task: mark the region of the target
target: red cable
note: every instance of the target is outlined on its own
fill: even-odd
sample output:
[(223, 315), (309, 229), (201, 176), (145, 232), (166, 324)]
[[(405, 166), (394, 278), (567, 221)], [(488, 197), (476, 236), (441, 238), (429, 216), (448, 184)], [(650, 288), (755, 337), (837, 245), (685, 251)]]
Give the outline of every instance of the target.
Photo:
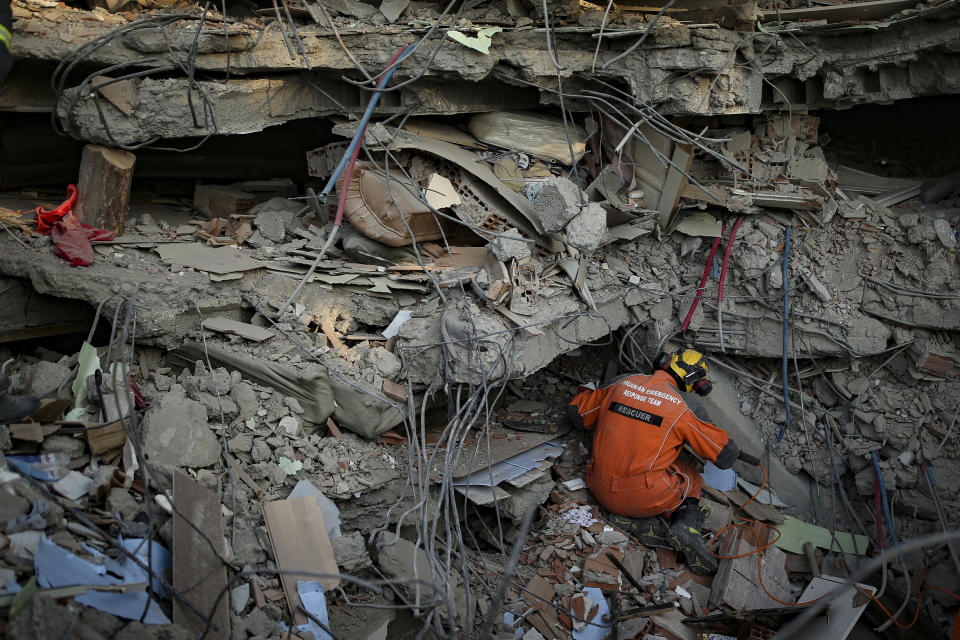
[(722, 302), (725, 280), (729, 257), (739, 228), (745, 216), (741, 215), (737, 219), (734, 224), (732, 229), (730, 238), (726, 246), (719, 279), (717, 300), (718, 306)]
[[(698, 288), (695, 298), (686, 316), (681, 328), (681, 332), (685, 332), (689, 325), (693, 315), (699, 303), (701, 297), (716, 253), (721, 239), (721, 237), (716, 237), (714, 241), (705, 267)], [(723, 232), (723, 226), (721, 232), (721, 236)]]
[[(361, 147), (363, 143), (363, 139), (367, 125), (364, 125), (360, 133), (360, 143), (356, 145), (345, 170), (343, 181), (338, 199), (338, 205), (334, 222), (334, 227), (340, 227), (342, 224), (346, 195), (351, 179), (353, 169)], [(394, 55), (387, 67), (389, 69), (403, 53), (406, 47), (403, 47)]]

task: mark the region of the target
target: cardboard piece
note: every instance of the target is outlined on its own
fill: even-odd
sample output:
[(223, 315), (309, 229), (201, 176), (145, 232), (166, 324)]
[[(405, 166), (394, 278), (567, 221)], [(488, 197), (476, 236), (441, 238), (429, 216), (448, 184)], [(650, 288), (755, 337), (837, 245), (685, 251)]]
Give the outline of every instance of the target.
[[(793, 637), (799, 640), (818, 640), (822, 638), (829, 638), (833, 640), (845, 640), (871, 600), (865, 594), (852, 587), (847, 587), (842, 594), (829, 604), (826, 613), (811, 620)], [(844, 579), (828, 576), (813, 578), (800, 597), (799, 602), (803, 603), (815, 600), (831, 592), (845, 583)], [(857, 587), (871, 594), (876, 593), (876, 587), (858, 583)]]
[(161, 244), (155, 248), (161, 259), (168, 264), (174, 263), (187, 267), (216, 274), (225, 274), (263, 268), (266, 264), (243, 254), (242, 250), (235, 246), (211, 247), (201, 243)]
[(436, 209), (440, 209), (462, 203), (462, 199), (449, 179), (438, 174), (434, 173), (429, 176), (425, 190), (425, 199), (428, 205)]
[(300, 480), (289, 495), (287, 499), (292, 499), (306, 497), (313, 497), (316, 501), (321, 510), (327, 528), (328, 538), (333, 539), (341, 537), (340, 526), (339, 510), (334, 502), (323, 494), (313, 483), (307, 480)]
[[(304, 497), (295, 499), (267, 502), (263, 504), (263, 510), (277, 565), (281, 571), (281, 579), (289, 608), (296, 624), (301, 625), (306, 623), (308, 619), (300, 610), (303, 605), (297, 590), (297, 581), (319, 581), (325, 590), (330, 590), (339, 584), (339, 573), (320, 508), (314, 497)], [(301, 570), (315, 575), (290, 573), (294, 570)]]
[(76, 471), (70, 471), (70, 473), (52, 485), (53, 490), (70, 500), (76, 501), (87, 494), (93, 483), (91, 479)]

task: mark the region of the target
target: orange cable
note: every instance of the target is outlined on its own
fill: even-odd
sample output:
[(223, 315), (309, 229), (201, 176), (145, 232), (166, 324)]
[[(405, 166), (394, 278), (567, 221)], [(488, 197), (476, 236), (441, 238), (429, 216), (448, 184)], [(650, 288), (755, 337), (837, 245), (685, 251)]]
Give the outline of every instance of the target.
[[(758, 577), (759, 583), (766, 595), (776, 602), (788, 606), (804, 606), (818, 601), (826, 596), (826, 594), (815, 599), (801, 603), (793, 603), (782, 601), (769, 592), (765, 585), (762, 575), (762, 552), (774, 545), (780, 536), (780, 532), (773, 526), (746, 516), (744, 511), (740, 520), (727, 525), (717, 532), (710, 544), (709, 549), (710, 553), (718, 559), (738, 559), (757, 554)], [(776, 533), (776, 537), (761, 546), (758, 534), (751, 528), (749, 529), (754, 536), (755, 548), (749, 552), (737, 555), (725, 556), (717, 554), (714, 550), (715, 543), (728, 530), (748, 527), (755, 523)], [(747, 505), (755, 501), (767, 484), (767, 471), (763, 463), (757, 463), (763, 472), (763, 480), (756, 492), (749, 500), (735, 510), (733, 514), (734, 520)]]
[[(738, 559), (757, 554), (758, 580), (760, 585), (766, 595), (776, 602), (786, 606), (805, 606), (816, 602), (826, 597), (829, 593), (805, 602), (792, 603), (783, 601), (771, 594), (764, 584), (762, 573), (762, 552), (774, 545), (780, 536), (780, 532), (772, 525), (747, 517), (745, 512), (741, 513), (744, 508), (758, 497), (765, 487), (767, 482), (767, 471), (763, 463), (758, 463), (763, 472), (763, 481), (754, 495), (734, 511), (733, 516), (736, 520), (738, 513), (742, 516), (739, 522), (733, 522), (716, 533), (709, 546), (710, 553), (718, 559)], [(714, 550), (714, 546), (717, 540), (728, 530), (737, 528), (750, 527), (751, 524), (756, 524), (776, 532), (777, 536), (765, 544), (761, 546), (758, 534), (753, 528), (748, 528), (754, 537), (756, 548), (746, 553), (728, 556), (719, 555)], [(960, 596), (940, 587), (933, 585), (927, 586), (920, 592), (913, 619), (909, 624), (905, 625), (899, 622), (880, 601), (874, 594), (854, 585), (854, 588), (874, 601), (896, 626), (902, 629), (910, 629), (915, 625), (919, 618), (923, 595), (928, 591), (935, 589), (944, 593), (954, 599), (960, 601)], [(960, 625), (960, 611), (957, 620)]]

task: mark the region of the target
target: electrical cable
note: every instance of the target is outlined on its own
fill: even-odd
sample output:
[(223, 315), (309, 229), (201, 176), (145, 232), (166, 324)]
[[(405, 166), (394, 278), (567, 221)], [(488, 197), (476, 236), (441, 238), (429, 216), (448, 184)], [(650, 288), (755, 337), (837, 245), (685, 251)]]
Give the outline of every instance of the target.
[[(681, 326), (680, 331), (682, 333), (686, 332), (702, 296), (709, 273), (721, 239), (719, 235), (714, 241), (708, 256), (704, 270), (693, 301)], [(721, 236), (723, 231), (721, 227)]]
[[(876, 521), (877, 537), (877, 548), (882, 553), (885, 547), (885, 538), (883, 529), (882, 512), (882, 504), (880, 490), (880, 482), (876, 476), (874, 476), (875, 517)], [(875, 596), (880, 599), (885, 591), (887, 582), (887, 563), (884, 561), (881, 566), (882, 574), (881, 585)]]
[[(337, 215), (334, 224), (322, 249), (297, 286), (286, 301), (282, 304), (277, 313), (278, 318), (295, 302), (303, 288), (310, 280), (336, 238), (337, 232), (341, 227), (346, 194), (350, 179), (350, 175), (359, 152), (360, 144), (364, 137), (366, 129), (375, 108), (380, 99), (380, 92), (374, 92), (371, 97), (366, 109), (358, 124), (357, 129), (351, 141), (329, 179), (323, 190), (318, 196), (321, 200), (331, 193), (342, 171), (349, 165), (338, 203)], [(389, 82), (398, 63), (410, 52), (413, 45), (409, 45), (396, 53), (390, 63), (390, 69), (380, 78), (379, 85), (382, 86)]]
[(785, 229), (785, 239), (784, 252), (782, 260), (783, 311), (782, 360), (782, 374), (785, 410), (786, 414), (785, 423), (781, 428), (777, 437), (777, 443), (781, 442), (787, 430), (791, 424), (791, 407), (789, 399), (788, 382), (788, 348), (790, 323), (789, 322), (789, 285), (788, 272), (792, 227), (788, 225)]
[[(886, 488), (883, 479), (883, 475), (879, 463), (879, 459), (876, 449), (871, 454), (874, 469), (879, 487), (884, 518), (886, 521), (890, 536), (894, 546), (898, 546), (899, 542), (895, 531), (895, 527), (887, 496)], [(876, 632), (882, 632), (887, 628), (893, 624), (909, 603), (911, 590), (910, 583), (909, 572), (903, 555), (899, 555), (898, 560), (900, 563), (907, 583), (903, 602), (898, 610), (892, 615), (888, 621), (876, 628)]]
[[(711, 554), (718, 559), (738, 559), (757, 555), (758, 584), (767, 596), (779, 604), (791, 607), (805, 607), (804, 611), (781, 629), (772, 640), (785, 640), (802, 627), (801, 618), (804, 622), (814, 616), (850, 586), (871, 599), (888, 616), (890, 624), (894, 624), (903, 629), (911, 629), (919, 618), (920, 605), (919, 601), (912, 621), (905, 625), (896, 620), (906, 605), (892, 615), (873, 593), (856, 587), (856, 583), (874, 571), (894, 552), (901, 558), (907, 551), (943, 543), (960, 537), (960, 530), (912, 541), (903, 545), (896, 542), (891, 550), (881, 552), (877, 557), (836, 589), (811, 600), (793, 603), (779, 599), (768, 590), (763, 579), (763, 551), (776, 544), (781, 534), (774, 526), (747, 516), (744, 509), (762, 493), (767, 484), (767, 471), (765, 466), (760, 462), (763, 478), (760, 486), (750, 499), (738, 508), (733, 515), (735, 521), (717, 531), (708, 548)], [(720, 555), (714, 551), (715, 544), (729, 532), (738, 529), (750, 531), (754, 541), (754, 549), (741, 554), (731, 555)], [(960, 600), (960, 596), (936, 586), (928, 586), (920, 593), (920, 601), (924, 592), (934, 589), (941, 591), (954, 599)], [(765, 543), (761, 543), (757, 528), (768, 530), (768, 538)], [(910, 590), (908, 585), (907, 592), (907, 603)], [(768, 539), (775, 532), (777, 537)]]
[(722, 352), (726, 351), (724, 342), (722, 318), (723, 300), (724, 287), (729, 259), (730, 254), (737, 235), (738, 230), (743, 221), (745, 216), (740, 215), (736, 220), (731, 231), (731, 234), (726, 246), (718, 283), (717, 304), (718, 324), (720, 347)]

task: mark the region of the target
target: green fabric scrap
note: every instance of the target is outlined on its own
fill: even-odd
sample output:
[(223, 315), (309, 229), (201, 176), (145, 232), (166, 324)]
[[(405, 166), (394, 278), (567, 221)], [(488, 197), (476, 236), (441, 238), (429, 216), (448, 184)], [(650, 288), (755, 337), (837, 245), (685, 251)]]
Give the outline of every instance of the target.
[(865, 556), (868, 546), (867, 536), (859, 535), (854, 536), (847, 532), (836, 532), (836, 543), (831, 540), (831, 533), (828, 529), (785, 515), (785, 522), (774, 526), (781, 535), (775, 543), (779, 548), (793, 553), (802, 554), (804, 543), (810, 541), (815, 547)]
[(447, 35), (455, 41), (467, 47), (489, 56), (489, 51), (492, 40), (492, 35), (503, 31), (502, 27), (487, 27), (479, 29), (475, 37), (469, 36), (459, 31), (453, 30), (447, 31)]

